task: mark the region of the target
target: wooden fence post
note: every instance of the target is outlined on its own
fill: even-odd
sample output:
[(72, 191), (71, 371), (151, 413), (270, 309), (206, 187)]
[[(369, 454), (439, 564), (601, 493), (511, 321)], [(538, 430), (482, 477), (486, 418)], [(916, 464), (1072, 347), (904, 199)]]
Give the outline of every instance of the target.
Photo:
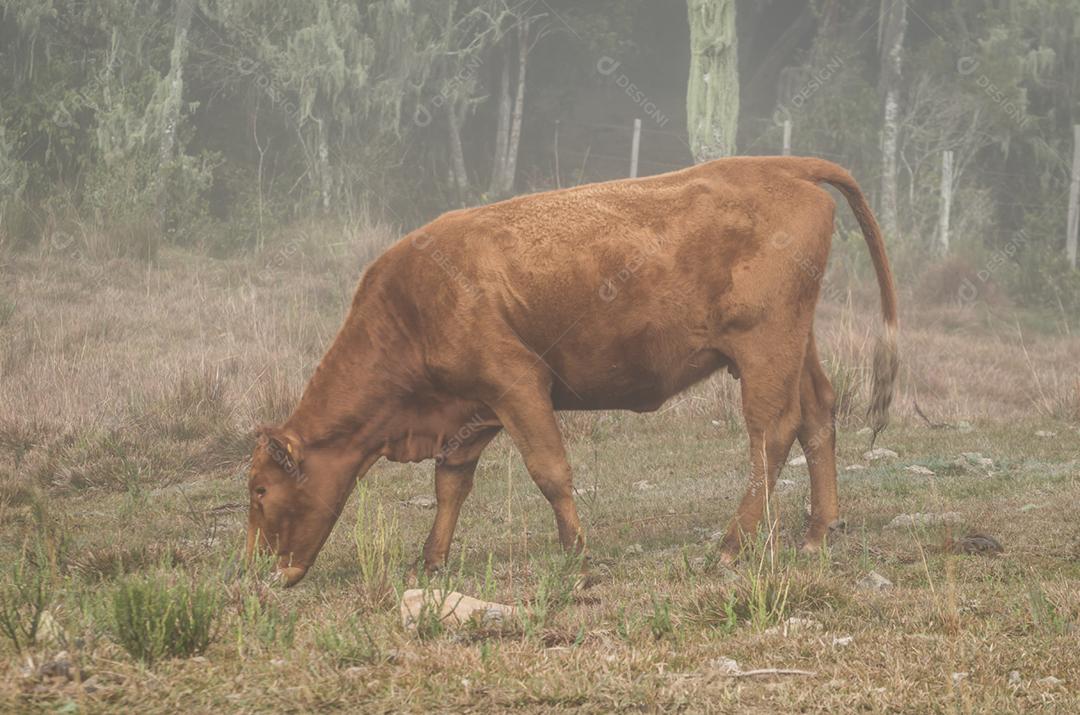
[(640, 143), (641, 125), (642, 123), (640, 118), (635, 118), (634, 122), (631, 157), (630, 178), (636, 178), (638, 175), (639, 148)]
[(953, 169), (953, 150), (943, 151), (940, 193), (939, 241), (940, 255), (947, 255), (949, 251), (949, 241), (950, 217), (952, 197)]
[(1067, 224), (1066, 249), (1068, 262), (1073, 269), (1077, 269), (1077, 254), (1078, 232), (1080, 228), (1080, 123), (1074, 126), (1074, 149), (1070, 190)]

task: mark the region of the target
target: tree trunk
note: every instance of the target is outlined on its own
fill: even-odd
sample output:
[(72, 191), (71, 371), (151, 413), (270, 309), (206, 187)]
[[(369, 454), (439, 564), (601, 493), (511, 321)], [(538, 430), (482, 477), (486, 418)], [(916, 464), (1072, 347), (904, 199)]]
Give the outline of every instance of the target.
[(529, 21), (526, 17), (518, 26), (518, 78), (507, 151), (507, 159), (502, 188), (504, 194), (512, 193), (516, 175), (516, 165), (519, 149), (522, 125), (527, 63), (529, 48)]
[[(517, 43), (518, 53), (517, 62), (518, 74), (512, 112), (509, 105), (510, 99), (508, 87), (509, 77), (510, 53), (507, 53), (502, 79), (503, 84), (501, 88), (504, 92), (500, 97), (499, 118), (500, 122), (496, 142), (497, 155), (492, 177), (491, 194), (496, 197), (506, 196), (512, 193), (516, 177), (516, 165), (519, 149), (523, 115), (528, 53), (529, 49), (529, 19), (524, 17), (517, 27)], [(500, 144), (504, 127), (506, 128), (505, 147)], [(503, 149), (500, 157), (499, 148)]]
[(447, 113), (449, 136), (450, 166), (450, 172), (457, 195), (458, 205), (464, 205), (468, 196), (469, 186), (461, 135), (461, 129), (464, 119), (466, 106), (463, 101), (459, 109), (453, 102), (447, 102)]
[(895, 237), (899, 234), (898, 205), (898, 175), (897, 162), (900, 110), (900, 89), (902, 74), (903, 47), (907, 24), (906, 11), (906, 0), (882, 0), (880, 32), (880, 68), (879, 92), (882, 102), (882, 154), (881, 215), (885, 235)]
[[(167, 225), (168, 190), (167, 173), (173, 161), (183, 96), (183, 71), (188, 53), (188, 34), (194, 9), (195, 0), (178, 0), (174, 17), (174, 33), (169, 72), (165, 79), (165, 93), (161, 108), (159, 132), (160, 136), (157, 179), (155, 190), (155, 198), (158, 221), (158, 238), (171, 228)], [(149, 250), (152, 254), (156, 251), (156, 237), (150, 244)]]
[(697, 163), (734, 154), (739, 110), (739, 87), (735, 17), (737, 0), (688, 0), (688, 13), (691, 41), (690, 68), (687, 95), (687, 117), (690, 148)]
[(500, 77), (495, 146), (495, 150), (488, 193), (493, 196), (500, 196), (502, 189), (502, 178), (505, 172), (505, 166), (507, 159), (507, 148), (509, 139), (511, 116), (510, 74), (511, 54), (508, 48), (503, 53), (503, 62)]

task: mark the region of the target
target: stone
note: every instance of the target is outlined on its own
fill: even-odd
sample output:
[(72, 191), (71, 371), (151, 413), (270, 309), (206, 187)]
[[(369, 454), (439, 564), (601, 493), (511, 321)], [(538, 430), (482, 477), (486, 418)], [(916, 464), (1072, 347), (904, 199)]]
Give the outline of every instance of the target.
[(850, 645), (854, 640), (854, 636), (835, 636), (832, 641), (832, 645), (835, 647), (844, 647)]
[(807, 458), (805, 454), (802, 454), (791, 459), (786, 463), (790, 466), (800, 466), (807, 465)]
[(893, 587), (892, 581), (875, 571), (872, 571), (858, 581), (857, 586), (862, 589), (867, 590), (883, 591)]
[(408, 629), (414, 629), (422, 611), (426, 608), (439, 610), (439, 619), (446, 625), (458, 626), (473, 620), (488, 624), (496, 622), (500, 623), (516, 617), (516, 610), (513, 606), (480, 600), (457, 592), (444, 593), (440, 590), (408, 589), (403, 594), (400, 606), (400, 613), (403, 626)]
[(953, 684), (957, 684), (964, 679), (968, 677), (969, 673), (967, 672), (955, 672), (951, 675)]
[(1020, 672), (1016, 670), (1014, 670), (1009, 673), (1007, 682), (1010, 687), (1018, 687), (1022, 684), (1022, 680)]
[(812, 631), (816, 631), (821, 630), (822, 624), (814, 620), (805, 618), (796, 617), (792, 617), (787, 619), (781, 624), (766, 629), (765, 634), (778, 634), (787, 637), (806, 633)]
[(434, 497), (426, 495), (417, 495), (404, 502), (409, 506), (425, 509), (434, 509), (437, 505), (437, 501)]
[(920, 465), (910, 465), (904, 468), (904, 471), (914, 474), (925, 476), (934, 476), (935, 472), (927, 468)]
[(866, 465), (856, 464), (845, 466), (844, 471), (848, 472), (861, 471), (867, 469)]
[(864, 460), (872, 462), (887, 459), (894, 459), (898, 457), (898, 453), (890, 449), (881, 447), (877, 447), (868, 451), (863, 454)]
[(741, 668), (736, 660), (726, 657), (718, 657), (709, 661), (709, 667), (713, 670), (724, 674), (735, 675), (741, 673)]
[(627, 555), (634, 556), (642, 555), (644, 552), (642, 545), (638, 543), (634, 543), (627, 547), (626, 552)]
[(966, 452), (960, 454), (960, 458), (969, 465), (987, 468), (993, 467), (993, 460), (984, 456), (980, 453), (974, 452)]
[(1055, 437), (1057, 433), (1055, 431), (1043, 430), (1037, 430), (1034, 435), (1040, 438), (1051, 438)]
[(1042, 687), (1049, 688), (1057, 687), (1065, 682), (1063, 680), (1054, 676), (1047, 676), (1035, 682)]
[(942, 513), (925, 513), (903, 514), (898, 515), (886, 525), (885, 529), (903, 529), (913, 527), (928, 527), (958, 524), (962, 519), (961, 514), (957, 512), (944, 512)]

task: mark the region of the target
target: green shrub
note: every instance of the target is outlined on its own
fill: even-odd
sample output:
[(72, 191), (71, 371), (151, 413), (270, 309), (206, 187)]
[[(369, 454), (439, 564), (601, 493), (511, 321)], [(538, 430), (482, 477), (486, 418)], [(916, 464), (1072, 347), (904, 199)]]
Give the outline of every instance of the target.
[(345, 627), (340, 624), (327, 624), (315, 632), (315, 645), (328, 655), (340, 666), (371, 664), (381, 659), (381, 652), (367, 627), (354, 616), (350, 618)]
[(282, 647), (286, 649), (291, 648), (295, 637), (295, 627), (299, 615), (294, 611), (284, 615), (275, 604), (268, 602), (255, 593), (250, 593), (242, 598), (237, 625), (237, 634), (238, 650), (242, 655), (254, 646), (264, 648)]
[(113, 637), (133, 657), (149, 665), (163, 658), (192, 656), (204, 652), (215, 637), (220, 601), (219, 593), (213, 588), (190, 579), (176, 579), (164, 574), (129, 578), (120, 583), (112, 599), (111, 627)]
[(673, 635), (675, 631), (671, 613), (671, 602), (666, 596), (661, 600), (657, 599), (654, 594), (652, 597), (653, 610), (648, 620), (651, 633), (656, 640), (659, 640)]
[(550, 624), (553, 618), (571, 604), (575, 587), (582, 574), (583, 556), (575, 554), (562, 554), (548, 560), (541, 568), (534, 598), (520, 608), (522, 626), (527, 637), (535, 637)]
[(10, 641), (17, 653), (35, 643), (43, 615), (51, 602), (53, 593), (53, 579), (46, 551), (41, 541), (37, 541), (33, 547), (25, 546), (13, 566), (5, 569), (0, 581), (0, 632)]
[(354, 537), (362, 582), (362, 597), (368, 607), (376, 609), (394, 602), (401, 591), (401, 571), (403, 552), (396, 518), (385, 513), (381, 505), (372, 505), (372, 499), (365, 485), (358, 489), (357, 521), (354, 530)]

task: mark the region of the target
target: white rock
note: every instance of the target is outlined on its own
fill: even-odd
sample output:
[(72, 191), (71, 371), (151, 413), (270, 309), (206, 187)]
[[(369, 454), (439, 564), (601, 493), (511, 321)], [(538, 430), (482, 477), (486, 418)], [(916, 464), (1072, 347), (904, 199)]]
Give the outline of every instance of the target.
[(971, 465), (989, 468), (993, 466), (993, 460), (983, 456), (981, 453), (971, 452), (960, 453), (960, 457), (966, 462)]
[(935, 474), (933, 471), (920, 465), (910, 465), (904, 468), (904, 471), (914, 474), (926, 476), (934, 476)]
[(434, 497), (426, 495), (419, 495), (411, 498), (405, 502), (408, 506), (411, 506), (426, 509), (434, 509), (437, 505), (437, 501)]
[(805, 454), (793, 458), (789, 460), (787, 464), (790, 466), (801, 466), (807, 464), (807, 458)]
[(885, 529), (903, 529), (913, 527), (926, 527), (958, 524), (962, 519), (961, 513), (955, 512), (944, 512), (942, 513), (925, 513), (903, 514), (898, 515), (886, 525)]
[(958, 684), (962, 680), (968, 677), (969, 673), (967, 672), (954, 672), (951, 677), (954, 684)]
[(633, 488), (639, 491), (645, 491), (650, 490), (655, 488), (654, 484), (647, 480), (639, 480), (633, 484)]
[(893, 459), (898, 457), (898, 453), (888, 448), (879, 447), (868, 451), (863, 454), (863, 458), (867, 461), (877, 461), (885, 459)]
[(888, 579), (875, 571), (872, 571), (858, 581), (857, 586), (861, 589), (882, 591), (893, 587), (892, 582)]
[(726, 657), (719, 657), (709, 661), (710, 668), (721, 673), (732, 675), (742, 673), (741, 668), (736, 660)]
[(765, 634), (779, 634), (787, 637), (805, 633), (811, 631), (816, 631), (822, 629), (822, 624), (814, 620), (797, 617), (792, 617), (787, 619), (781, 624), (766, 629)]
[(1042, 438), (1053, 438), (1058, 434), (1054, 431), (1043, 430), (1039, 430), (1035, 432), (1035, 436)]
[(57, 643), (65, 641), (65, 633), (50, 611), (46, 610), (41, 613), (37, 633), (38, 640), (48, 643)]
[(1020, 672), (1015, 670), (1009, 672), (1008, 679), (1008, 685), (1012, 687), (1017, 687), (1022, 684), (1022, 680)]
[(1036, 681), (1039, 686), (1050, 688), (1055, 687), (1060, 685), (1064, 683), (1064, 681), (1054, 676), (1047, 676)]
[(853, 636), (835, 636), (832, 641), (832, 645), (836, 647), (844, 647), (851, 644), (854, 640)]
[(426, 607), (430, 609), (438, 609), (440, 619), (445, 625), (460, 625), (476, 618), (485, 623), (491, 623), (497, 618), (499, 622), (516, 617), (516, 609), (512, 606), (479, 600), (457, 592), (444, 593), (440, 590), (409, 589), (404, 592), (401, 602), (400, 611), (403, 627), (410, 629), (415, 628), (422, 611)]
[(866, 465), (856, 464), (845, 466), (844, 471), (848, 472), (861, 471), (867, 469)]

